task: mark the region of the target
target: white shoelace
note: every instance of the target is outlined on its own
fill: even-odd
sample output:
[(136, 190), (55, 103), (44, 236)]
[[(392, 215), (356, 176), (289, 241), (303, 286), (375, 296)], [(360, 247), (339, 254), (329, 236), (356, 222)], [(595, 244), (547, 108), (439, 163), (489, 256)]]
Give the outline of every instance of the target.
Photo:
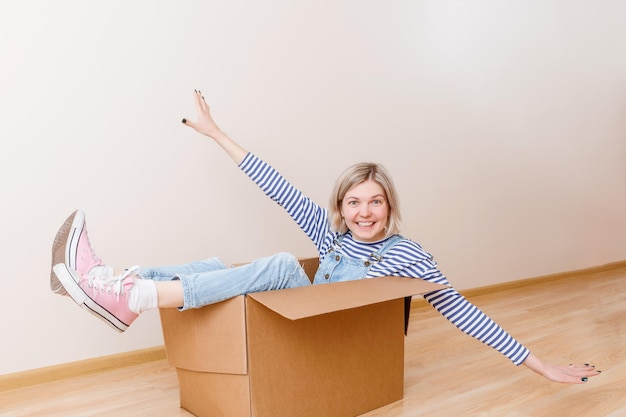
[(113, 276), (112, 268), (106, 265), (92, 267), (88, 273), (89, 287), (95, 289), (93, 290), (117, 294), (117, 301), (123, 292), (123, 281), (130, 275), (140, 270), (140, 266), (136, 265), (126, 270), (121, 274), (117, 276)]

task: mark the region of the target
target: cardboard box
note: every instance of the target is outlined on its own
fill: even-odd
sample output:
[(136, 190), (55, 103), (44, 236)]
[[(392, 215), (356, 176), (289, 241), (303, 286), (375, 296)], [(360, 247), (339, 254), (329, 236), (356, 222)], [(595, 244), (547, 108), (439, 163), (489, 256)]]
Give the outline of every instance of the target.
[[(180, 406), (200, 417), (353, 417), (402, 398), (404, 381), (404, 297), (445, 288), (419, 279), (384, 277), (249, 294), (194, 310), (160, 309), (168, 361), (176, 368), (180, 386)], [(309, 277), (314, 275), (318, 260), (314, 258), (302, 260)]]

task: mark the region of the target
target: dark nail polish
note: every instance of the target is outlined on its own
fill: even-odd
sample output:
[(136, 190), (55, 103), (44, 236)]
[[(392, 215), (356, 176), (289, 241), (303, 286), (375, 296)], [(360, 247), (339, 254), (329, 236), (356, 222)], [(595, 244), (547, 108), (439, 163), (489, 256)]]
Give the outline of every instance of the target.
[(183, 125), (184, 124), (186, 124), (186, 120), (184, 117), (182, 120)]
[(588, 378), (586, 377), (584, 377), (580, 380), (583, 382), (587, 382), (588, 380)]

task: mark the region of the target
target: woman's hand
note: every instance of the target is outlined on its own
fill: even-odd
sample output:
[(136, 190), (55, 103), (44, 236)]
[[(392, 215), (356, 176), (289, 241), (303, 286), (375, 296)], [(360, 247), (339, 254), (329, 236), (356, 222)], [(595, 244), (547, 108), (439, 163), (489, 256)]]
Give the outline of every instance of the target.
[(194, 90), (194, 97), (197, 113), (197, 121), (192, 121), (185, 119), (182, 120), (183, 123), (200, 133), (211, 138), (222, 147), (235, 163), (240, 164), (249, 152), (235, 142), (219, 128), (213, 119), (210, 113), (210, 109), (204, 98), (199, 90)]
[(195, 122), (185, 119), (182, 120), (183, 123), (200, 133), (211, 138), (215, 139), (219, 134), (223, 134), (211, 116), (209, 107), (204, 98), (199, 90), (194, 90), (194, 98), (196, 106), (197, 116), (197, 121)]
[(565, 383), (579, 384), (587, 382), (588, 378), (599, 375), (601, 371), (596, 370), (594, 366), (587, 364), (582, 365), (572, 364), (565, 366), (558, 366), (545, 363), (531, 353), (526, 359), (523, 364), (533, 371), (554, 382)]

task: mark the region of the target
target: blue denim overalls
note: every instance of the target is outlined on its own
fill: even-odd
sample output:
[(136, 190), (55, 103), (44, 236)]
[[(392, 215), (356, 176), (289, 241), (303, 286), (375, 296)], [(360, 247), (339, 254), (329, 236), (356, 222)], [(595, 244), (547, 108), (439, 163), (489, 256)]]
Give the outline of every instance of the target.
[(332, 246), (318, 268), (313, 283), (318, 284), (354, 280), (365, 278), (370, 269), (373, 264), (382, 260), (385, 253), (398, 242), (404, 238), (399, 235), (392, 236), (377, 252), (373, 252), (367, 260), (350, 258), (340, 254), (340, 249), (345, 235), (339, 235), (334, 241)]

